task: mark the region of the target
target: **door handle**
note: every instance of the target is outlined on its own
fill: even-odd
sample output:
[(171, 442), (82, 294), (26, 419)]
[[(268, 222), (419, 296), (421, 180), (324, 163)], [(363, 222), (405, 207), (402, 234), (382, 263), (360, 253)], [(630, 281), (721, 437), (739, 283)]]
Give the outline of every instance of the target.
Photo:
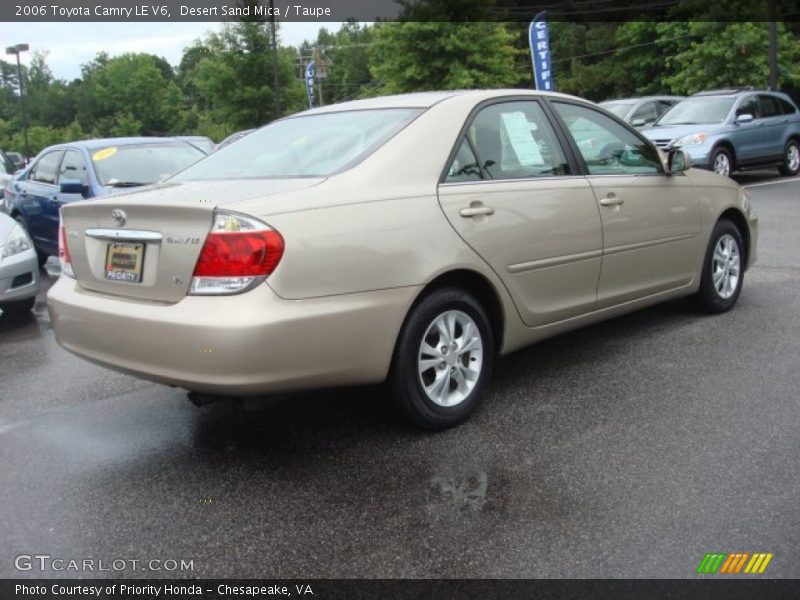
[(462, 208), (460, 211), (460, 215), (467, 218), (479, 216), (486, 216), (494, 214), (495, 210), (493, 207), (479, 204), (469, 206), (468, 208)]
[(603, 206), (619, 206), (624, 203), (624, 199), (621, 198), (610, 192), (606, 197), (601, 199), (599, 203)]

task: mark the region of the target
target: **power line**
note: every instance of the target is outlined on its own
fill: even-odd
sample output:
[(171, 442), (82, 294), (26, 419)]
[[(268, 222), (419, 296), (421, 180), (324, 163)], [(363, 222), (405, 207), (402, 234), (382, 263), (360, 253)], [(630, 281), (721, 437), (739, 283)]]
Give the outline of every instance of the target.
[[(576, 10), (568, 11), (548, 10), (548, 15), (551, 21), (553, 17), (578, 16), (582, 16), (594, 14), (623, 12), (636, 14), (656, 11), (665, 8), (673, 7), (680, 4), (680, 0), (668, 0), (659, 3), (634, 6), (619, 6), (589, 10)], [(537, 7), (488, 7), (487, 10), (498, 14), (511, 14), (515, 15), (528, 14)]]
[(614, 53), (623, 50), (649, 46), (665, 43), (682, 39), (698, 37), (692, 34), (686, 34), (688, 35), (679, 36), (662, 40), (620, 47), (598, 52), (572, 56), (570, 57), (553, 60), (550, 63), (555, 63), (601, 55)]

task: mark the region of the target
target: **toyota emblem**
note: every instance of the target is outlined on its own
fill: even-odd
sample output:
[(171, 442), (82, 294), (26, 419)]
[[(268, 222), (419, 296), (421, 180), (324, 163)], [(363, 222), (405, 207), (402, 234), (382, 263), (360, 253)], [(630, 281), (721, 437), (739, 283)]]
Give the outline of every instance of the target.
[(117, 226), (121, 227), (125, 225), (127, 217), (124, 211), (120, 209), (114, 209), (111, 214), (112, 219)]

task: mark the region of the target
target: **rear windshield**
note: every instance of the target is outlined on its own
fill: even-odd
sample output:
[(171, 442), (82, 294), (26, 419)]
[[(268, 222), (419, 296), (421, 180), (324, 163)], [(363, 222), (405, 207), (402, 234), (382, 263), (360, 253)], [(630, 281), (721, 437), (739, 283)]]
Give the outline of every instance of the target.
[(677, 104), (661, 117), (656, 125), (683, 125), (723, 123), (735, 101), (735, 98), (723, 98), (703, 97), (683, 100)]
[(357, 163), (378, 146), (386, 142), (419, 113), (421, 109), (372, 109), (295, 117), (277, 121), (244, 137), (232, 144), (226, 146), (174, 177), (174, 181), (245, 178), (290, 178), (327, 176)]
[(91, 154), (96, 173), (101, 185), (107, 186), (128, 187), (151, 184), (162, 180), (194, 163), (206, 155), (203, 151), (185, 142), (111, 146), (101, 149), (93, 150)]
[(600, 106), (606, 110), (619, 117), (623, 119), (633, 105), (633, 103), (611, 102), (601, 103)]

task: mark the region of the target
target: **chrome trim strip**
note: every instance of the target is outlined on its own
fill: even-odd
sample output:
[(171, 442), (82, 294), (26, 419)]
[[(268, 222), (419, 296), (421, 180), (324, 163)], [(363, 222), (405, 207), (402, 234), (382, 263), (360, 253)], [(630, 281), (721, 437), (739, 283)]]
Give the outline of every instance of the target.
[(624, 245), (604, 249), (604, 255), (611, 255), (628, 251), (635, 250), (662, 245), (677, 242), (689, 240), (698, 238), (700, 236), (689, 234), (687, 235), (683, 235), (655, 240), (651, 240)]
[(597, 250), (590, 251), (571, 255), (553, 257), (539, 260), (509, 265), (506, 267), (509, 273), (515, 274), (526, 271), (562, 265), (568, 263), (577, 262), (594, 258), (598, 258), (602, 256), (602, 250)]
[(465, 185), (494, 184), (503, 184), (550, 181), (559, 180), (586, 180), (585, 176), (580, 174), (570, 174), (566, 175), (550, 175), (535, 177), (514, 178), (500, 179), (486, 179), (466, 181), (456, 182), (443, 182), (438, 184), (439, 187), (453, 187)]
[(599, 250), (589, 251), (570, 255), (553, 257), (539, 260), (509, 265), (506, 268), (508, 272), (514, 274), (522, 272), (573, 263), (609, 255), (682, 241), (696, 239), (698, 235), (682, 235), (669, 238), (641, 242)]
[(113, 240), (147, 241), (150, 242), (162, 240), (162, 234), (154, 231), (136, 230), (122, 230), (98, 228), (86, 229), (85, 235), (91, 238)]

